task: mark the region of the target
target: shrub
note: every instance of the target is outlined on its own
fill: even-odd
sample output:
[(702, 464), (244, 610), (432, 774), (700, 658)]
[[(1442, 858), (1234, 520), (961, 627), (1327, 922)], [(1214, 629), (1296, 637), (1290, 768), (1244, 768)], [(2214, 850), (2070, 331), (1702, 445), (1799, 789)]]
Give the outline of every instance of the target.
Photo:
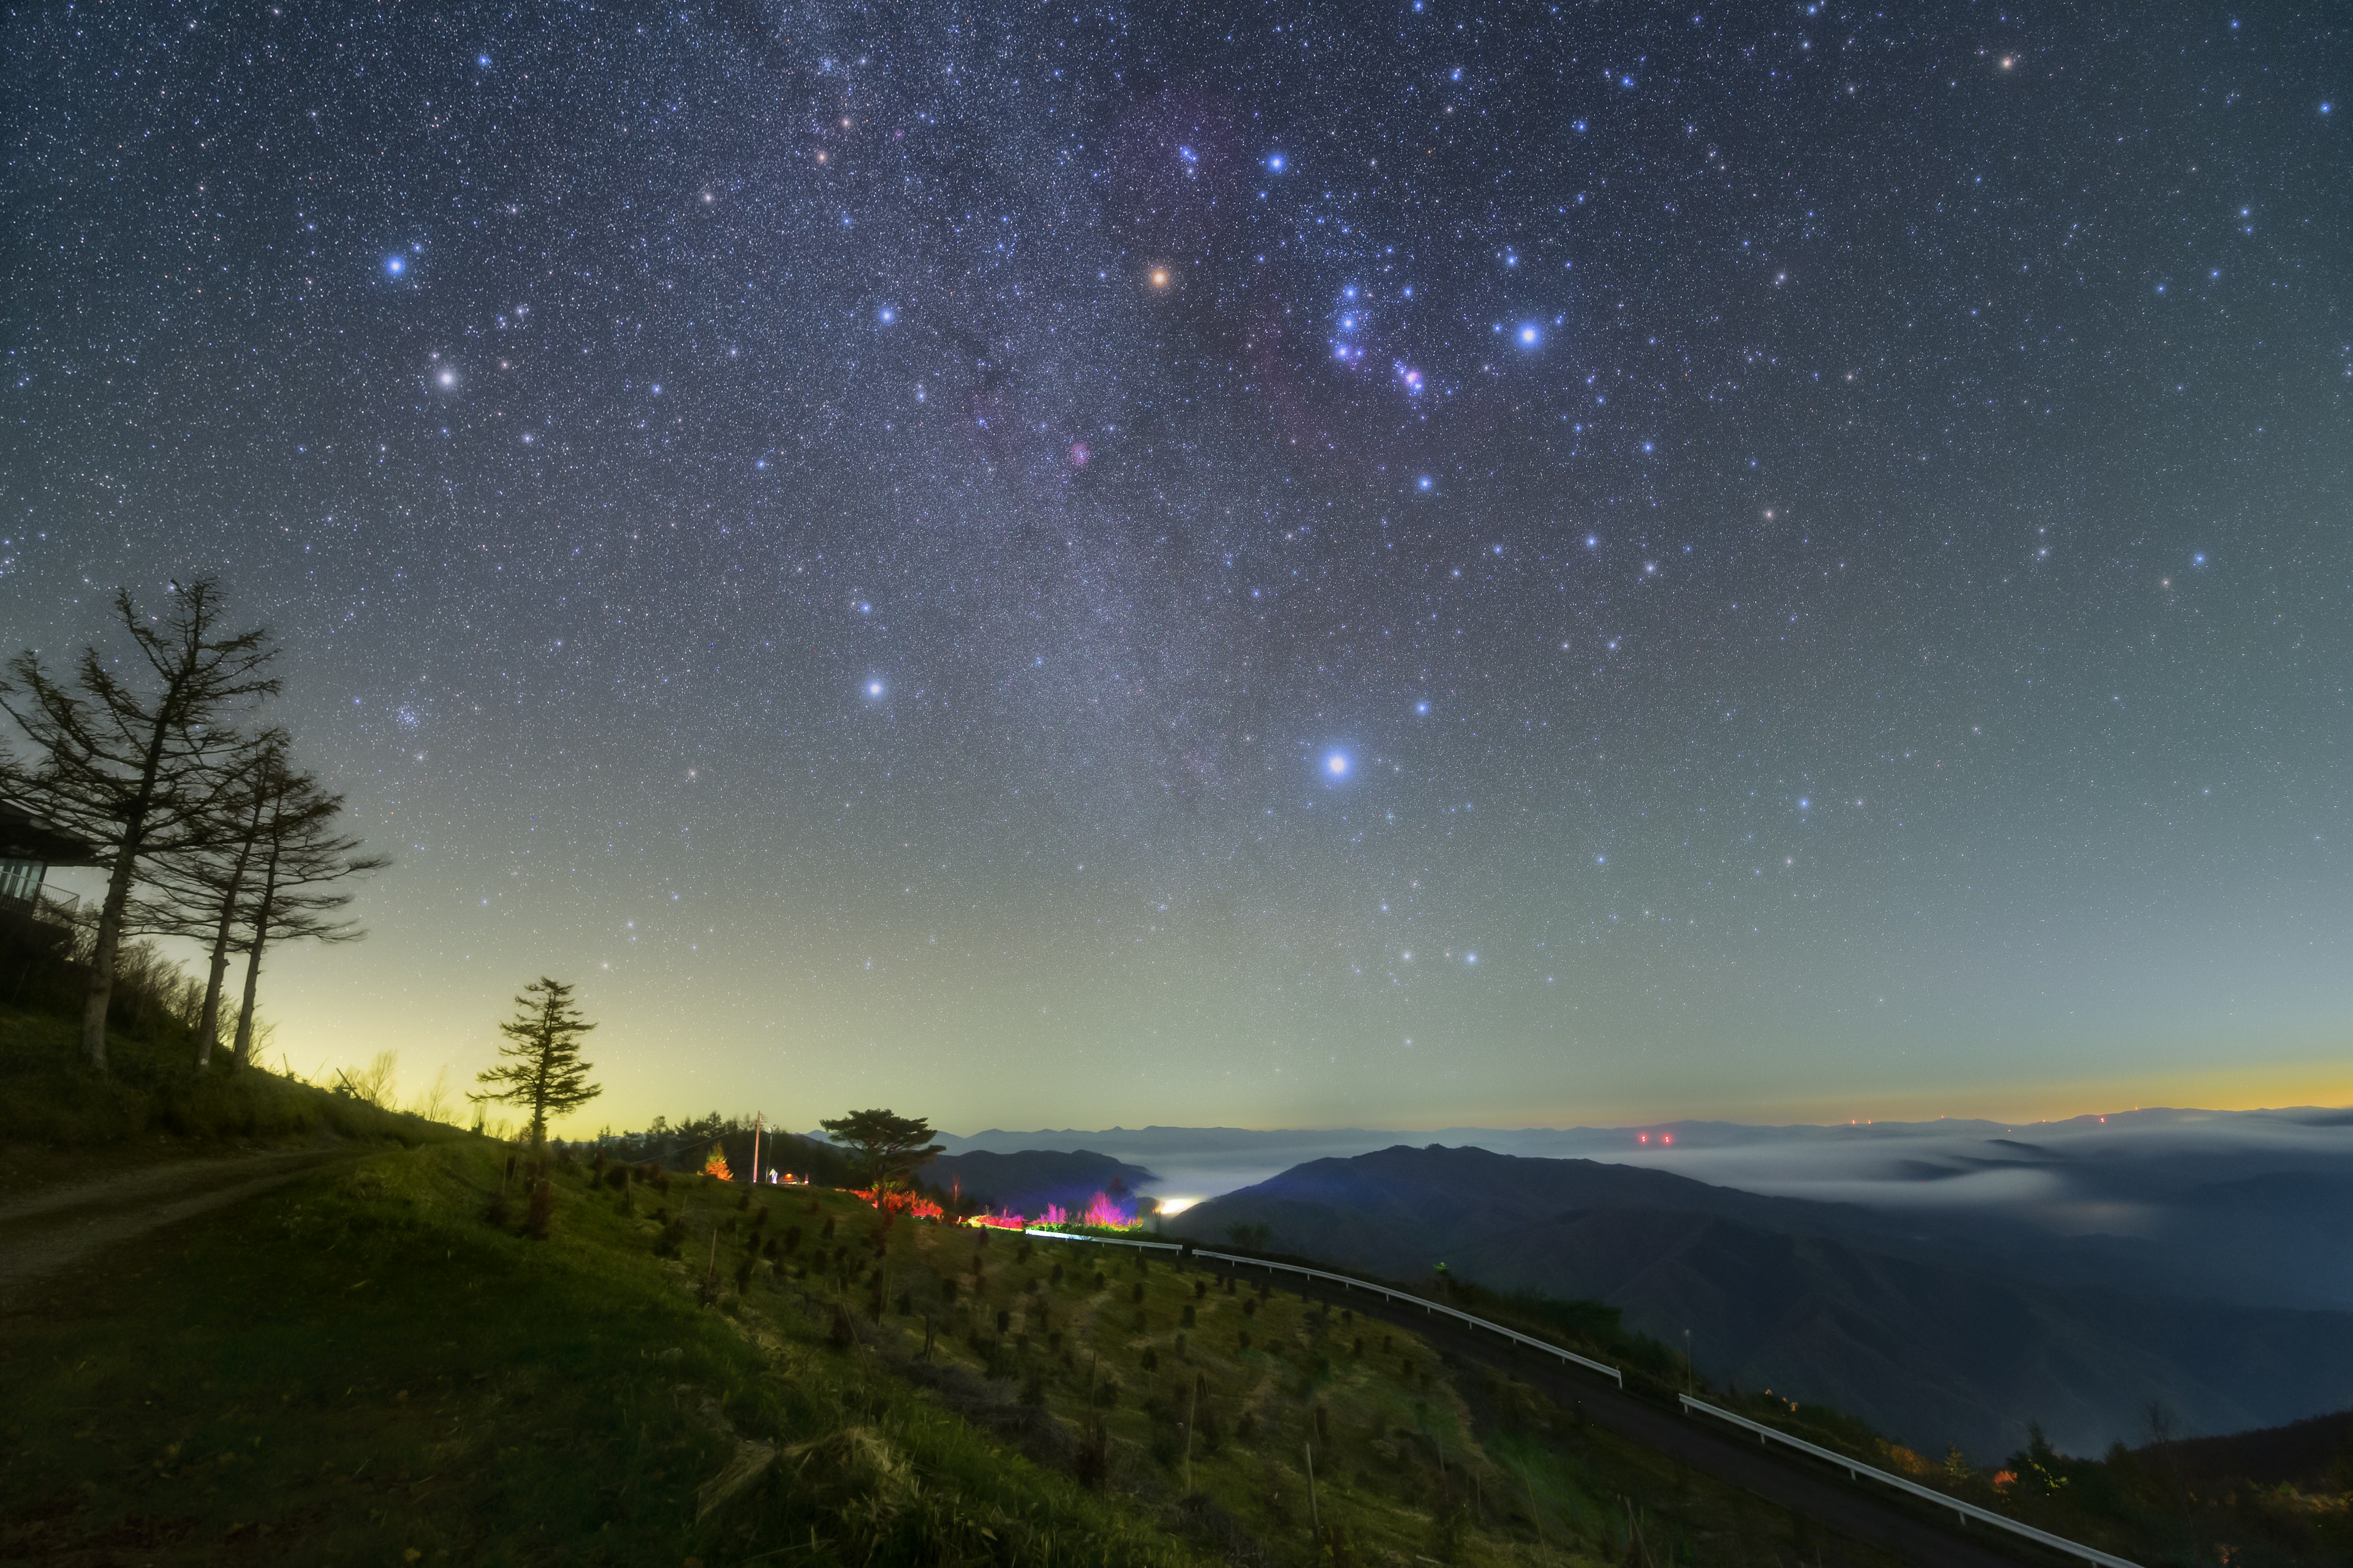
[(543, 1175), (531, 1185), (525, 1222), (525, 1233), (534, 1239), (545, 1240), (549, 1235), (554, 1208), (554, 1189), (550, 1180)]

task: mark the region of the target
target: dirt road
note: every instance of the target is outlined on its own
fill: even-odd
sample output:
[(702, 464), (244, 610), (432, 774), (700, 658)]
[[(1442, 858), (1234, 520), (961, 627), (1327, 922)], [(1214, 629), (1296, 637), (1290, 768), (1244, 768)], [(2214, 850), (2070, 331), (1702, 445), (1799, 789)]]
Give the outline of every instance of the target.
[(0, 1206), (0, 1309), (12, 1304), (26, 1289), (112, 1247), (188, 1218), (216, 1210), (281, 1185), (322, 1164), (351, 1157), (341, 1150), (301, 1150), (150, 1165), (92, 1181), (48, 1187)]

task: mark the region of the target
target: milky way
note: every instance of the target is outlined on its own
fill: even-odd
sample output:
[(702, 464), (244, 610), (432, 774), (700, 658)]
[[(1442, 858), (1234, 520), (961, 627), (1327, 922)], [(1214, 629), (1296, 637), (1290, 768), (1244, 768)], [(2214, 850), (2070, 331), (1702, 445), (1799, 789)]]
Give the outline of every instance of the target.
[(8, 61), (2, 615), (12, 643), (58, 648), (98, 629), (100, 590), (212, 572), (289, 649), (287, 721), (396, 865), (367, 894), (368, 944), (282, 960), (265, 1000), (292, 1056), (480, 1065), (507, 993), (543, 971), (581, 984), (618, 1116), (758, 1104), (800, 1123), (872, 1097), (962, 1126), (1146, 1120), (1428, 1125), (1755, 1110), (2016, 1110), (2179, 1083), (2233, 1102), (2339, 1089), (2353, 921), (2346, 860), (2348, 291), (2348, 38), (2328, 14), (2179, 9), (1482, 7), (1400, 6), (415, 8), (54, 7), (16, 21)]

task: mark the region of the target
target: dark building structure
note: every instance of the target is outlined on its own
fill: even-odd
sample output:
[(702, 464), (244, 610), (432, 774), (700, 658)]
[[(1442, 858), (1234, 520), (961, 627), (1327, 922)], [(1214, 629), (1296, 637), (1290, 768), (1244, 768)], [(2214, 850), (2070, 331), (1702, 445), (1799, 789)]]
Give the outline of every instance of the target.
[(0, 909), (20, 913), (32, 911), (40, 904), (47, 870), (53, 867), (93, 867), (105, 864), (95, 847), (6, 801), (0, 801)]

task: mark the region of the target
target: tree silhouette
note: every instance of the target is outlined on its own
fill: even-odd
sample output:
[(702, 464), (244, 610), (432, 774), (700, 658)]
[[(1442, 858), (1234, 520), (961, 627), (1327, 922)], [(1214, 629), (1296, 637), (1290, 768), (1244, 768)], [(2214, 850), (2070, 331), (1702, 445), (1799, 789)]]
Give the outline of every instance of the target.
[(288, 740), (283, 731), (272, 729), (255, 738), (247, 762), (219, 808), (221, 838), (158, 857), (147, 888), (136, 894), (126, 916), (126, 929), (144, 933), (186, 937), (207, 944), (207, 973), (197, 1025), (197, 1069), (207, 1068), (219, 1037), (226, 974), (237, 939), (239, 921), (265, 853), (263, 839), (270, 822), (275, 781), (283, 766)]
[(857, 1156), (873, 1188), (903, 1182), (913, 1171), (944, 1151), (944, 1146), (931, 1142), (935, 1132), (925, 1120), (903, 1118), (885, 1109), (849, 1111), (842, 1118), (819, 1122), (829, 1137)]
[(531, 1108), (530, 1142), (534, 1149), (543, 1147), (548, 1120), (577, 1108), (601, 1094), (601, 1087), (586, 1079), (592, 1065), (580, 1059), (580, 1037), (596, 1027), (573, 1005), (574, 986), (543, 976), (516, 997), (517, 1016), (499, 1026), (508, 1043), (501, 1047), (501, 1061), (478, 1074), (480, 1081), (492, 1088), (468, 1097), (477, 1101), (500, 1101)]
[(0, 683), (0, 703), (32, 747), (30, 765), (5, 764), (5, 784), (29, 807), (99, 848), (111, 868), (95, 933), (82, 1028), (83, 1053), (93, 1068), (105, 1069), (107, 1018), (127, 907), (155, 858), (212, 842), (221, 832), (221, 805), (239, 771), (240, 740), (227, 722), (233, 706), (276, 692), (279, 682), (264, 672), (274, 653), (265, 629), (225, 634), (218, 584), (205, 579), (183, 589), (176, 584), (162, 616), (142, 616), (127, 590), (118, 590), (112, 605), (147, 670), (133, 682), (120, 677), (96, 647), (84, 647), (70, 683), (52, 679), (33, 651), (19, 654)]
[(360, 854), (360, 839), (340, 832), (336, 825), (344, 806), (343, 797), (323, 788), (315, 778), (287, 767), (281, 752), (271, 758), (256, 784), (263, 797), (248, 889), (233, 914), (243, 933), (247, 963), (234, 1049), (235, 1068), (241, 1072), (250, 1064), (258, 981), (266, 952), (272, 944), (300, 940), (337, 942), (359, 940), (365, 932), (343, 915), (355, 891), (340, 884), (389, 864), (388, 856)]

